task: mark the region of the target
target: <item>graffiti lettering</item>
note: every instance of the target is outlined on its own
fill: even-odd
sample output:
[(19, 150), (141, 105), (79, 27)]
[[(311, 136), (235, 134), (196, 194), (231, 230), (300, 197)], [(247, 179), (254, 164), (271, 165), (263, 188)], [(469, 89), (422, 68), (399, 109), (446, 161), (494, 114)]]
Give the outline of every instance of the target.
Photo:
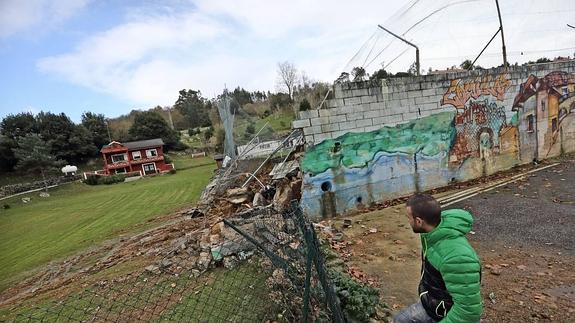
[(506, 74), (501, 74), (493, 80), (491, 75), (484, 76), (471, 81), (463, 81), (460, 79), (452, 80), (449, 89), (443, 96), (441, 103), (443, 105), (451, 105), (459, 109), (463, 109), (468, 100), (472, 98), (476, 99), (483, 95), (489, 95), (493, 96), (498, 100), (503, 101), (506, 90), (512, 85), (510, 79), (508, 79)]

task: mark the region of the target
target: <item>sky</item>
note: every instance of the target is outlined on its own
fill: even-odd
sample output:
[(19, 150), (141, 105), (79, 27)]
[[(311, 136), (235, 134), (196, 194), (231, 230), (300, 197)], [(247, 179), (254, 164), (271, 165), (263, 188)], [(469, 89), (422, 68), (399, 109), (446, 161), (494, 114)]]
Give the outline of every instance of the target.
[[(83, 112), (90, 111), (114, 117), (139, 109), (173, 105), (181, 89), (199, 89), (204, 97), (211, 98), (223, 91), (240, 86), (248, 90), (276, 90), (278, 62), (289, 61), (313, 80), (332, 82), (344, 71), (349, 72), (355, 66), (364, 66), (369, 73), (384, 66), (389, 72), (406, 71), (414, 60), (414, 50), (379, 29), (379, 23), (420, 46), (422, 71), (459, 65), (465, 59), (474, 59), (499, 27), (495, 0), (365, 0), (351, 1), (201, 0), (139, 0), (0, 0), (0, 117), (25, 111), (65, 113), (78, 123)], [(505, 38), (509, 61), (521, 63), (541, 57), (575, 56), (575, 30), (566, 25), (575, 25), (575, 0), (500, 0)], [(498, 36), (476, 63), (484, 67), (501, 65), (501, 41)]]

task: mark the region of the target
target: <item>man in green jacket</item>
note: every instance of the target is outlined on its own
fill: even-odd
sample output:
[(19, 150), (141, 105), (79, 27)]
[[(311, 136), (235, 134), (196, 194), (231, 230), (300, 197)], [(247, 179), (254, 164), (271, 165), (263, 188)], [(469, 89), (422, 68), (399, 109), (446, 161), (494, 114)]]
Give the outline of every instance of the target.
[(420, 301), (408, 307), (394, 317), (394, 321), (399, 323), (408, 322), (479, 322), (482, 312), (482, 303), (480, 291), (481, 270), (479, 258), (465, 237), (472, 227), (473, 219), (470, 213), (464, 210), (456, 209), (441, 211), (440, 204), (429, 194), (415, 194), (407, 202), (407, 218), (414, 232), (420, 234), (422, 246), (422, 272), (419, 287)]

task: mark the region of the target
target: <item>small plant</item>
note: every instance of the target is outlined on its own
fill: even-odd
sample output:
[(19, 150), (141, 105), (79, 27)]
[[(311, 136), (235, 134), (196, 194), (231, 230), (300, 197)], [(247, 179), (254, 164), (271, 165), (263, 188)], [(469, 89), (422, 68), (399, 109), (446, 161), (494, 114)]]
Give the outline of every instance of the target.
[(363, 284), (355, 280), (349, 275), (338, 270), (329, 269), (328, 274), (334, 285), (339, 298), (341, 302), (343, 312), (349, 322), (369, 322), (370, 318), (376, 315), (376, 309), (380, 302), (379, 299), (379, 292), (375, 289), (369, 286)]

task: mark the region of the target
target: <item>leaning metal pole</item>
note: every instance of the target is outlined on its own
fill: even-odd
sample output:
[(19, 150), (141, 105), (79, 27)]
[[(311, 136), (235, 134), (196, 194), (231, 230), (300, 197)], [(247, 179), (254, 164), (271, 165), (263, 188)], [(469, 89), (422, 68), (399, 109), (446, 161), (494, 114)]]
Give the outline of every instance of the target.
[(380, 25), (378, 25), (378, 27), (389, 33), (393, 36), (408, 44), (416, 49), (416, 66), (417, 72), (416, 70), (416, 75), (420, 75), (420, 68), (419, 47), (414, 44), (410, 42), (398, 35), (389, 30), (384, 27)]
[(504, 35), (502, 21), (500, 9), (499, 5), (498, 0), (495, 0), (497, 9), (500, 26), (500, 29), (502, 41), (502, 47), (503, 55), (504, 67), (508, 67), (507, 57), (506, 50)]

